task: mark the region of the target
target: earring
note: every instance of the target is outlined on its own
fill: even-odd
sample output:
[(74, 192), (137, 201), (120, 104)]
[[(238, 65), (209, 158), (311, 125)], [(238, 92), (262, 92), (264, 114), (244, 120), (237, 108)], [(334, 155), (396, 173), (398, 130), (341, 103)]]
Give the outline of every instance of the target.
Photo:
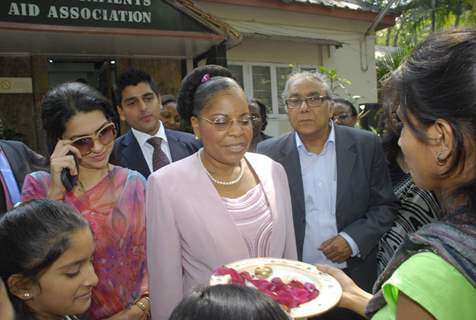
[(197, 135), (195, 135), (195, 139), (198, 140), (201, 138)]
[(437, 161), (437, 165), (442, 166), (446, 163), (446, 159), (442, 157), (442, 152), (439, 152), (437, 155), (436, 159)]

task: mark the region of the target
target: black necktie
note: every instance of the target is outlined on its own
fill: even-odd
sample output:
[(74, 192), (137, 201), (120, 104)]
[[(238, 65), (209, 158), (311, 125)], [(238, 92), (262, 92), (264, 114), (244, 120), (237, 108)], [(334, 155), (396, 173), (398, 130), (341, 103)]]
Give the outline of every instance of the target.
[(170, 162), (166, 154), (162, 151), (161, 147), (162, 139), (158, 137), (152, 137), (147, 140), (148, 143), (152, 145), (154, 149), (152, 162), (153, 166), (153, 171), (155, 171), (166, 165), (170, 163)]

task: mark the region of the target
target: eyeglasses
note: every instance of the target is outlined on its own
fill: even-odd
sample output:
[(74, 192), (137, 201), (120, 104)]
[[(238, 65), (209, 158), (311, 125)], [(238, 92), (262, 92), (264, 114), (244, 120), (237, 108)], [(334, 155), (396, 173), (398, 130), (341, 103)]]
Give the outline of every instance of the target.
[(234, 121), (236, 121), (240, 127), (245, 128), (251, 127), (256, 118), (250, 115), (245, 115), (237, 119), (232, 119), (225, 115), (217, 115), (209, 119), (204, 117), (198, 117), (198, 118), (206, 121), (214, 126), (216, 130), (223, 131), (229, 129), (231, 125)]
[(110, 144), (115, 139), (116, 131), (114, 123), (110, 123), (97, 130), (95, 134), (86, 136), (82, 136), (74, 139), (73, 138), (72, 145), (78, 149), (82, 156), (87, 155), (91, 153), (94, 146), (95, 140), (98, 140), (101, 144), (106, 145)]
[(317, 107), (324, 105), (327, 101), (331, 100), (331, 98), (327, 96), (322, 96), (314, 95), (316, 96), (312, 96), (301, 98), (289, 98), (285, 101), (288, 108), (298, 108), (302, 106), (303, 102), (305, 102), (307, 106), (312, 108)]

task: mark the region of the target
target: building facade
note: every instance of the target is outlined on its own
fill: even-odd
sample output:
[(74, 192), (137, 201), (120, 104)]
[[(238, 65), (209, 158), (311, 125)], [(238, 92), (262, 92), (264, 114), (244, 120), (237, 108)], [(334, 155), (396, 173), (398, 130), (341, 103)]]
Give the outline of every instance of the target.
[[(239, 45), (228, 50), (228, 66), (239, 80), (248, 96), (261, 99), (269, 108), (269, 123), (266, 132), (271, 135), (278, 135), (290, 130), (284, 104), (280, 97), (285, 81), (290, 73), (298, 71), (316, 71), (322, 66), (331, 71), (336, 71), (339, 78), (348, 80), (352, 83), (343, 89), (334, 81), (333, 86), (338, 95), (354, 97), (356, 103), (377, 103), (377, 85), (374, 54), (375, 30), (371, 30), (366, 34), (370, 26), (377, 18), (379, 11), (373, 7), (365, 6), (357, 1), (313, 0), (196, 0), (197, 5), (238, 30), (243, 35), (243, 40)], [(396, 14), (386, 14), (376, 28), (387, 27), (395, 23)]]
[[(0, 2), (0, 116), (7, 136), (23, 140), (35, 150), (45, 153), (44, 135), (40, 117), (40, 102), (47, 90), (64, 81), (84, 81), (97, 88), (115, 104), (115, 83), (117, 75), (128, 67), (133, 66), (148, 71), (159, 84), (162, 94), (176, 94), (183, 76), (195, 66), (206, 63), (214, 63), (229, 67), (249, 97), (259, 98), (268, 106), (269, 116), (268, 134), (277, 135), (288, 131), (289, 127), (280, 95), (287, 77), (291, 72), (302, 70), (316, 71), (321, 66), (336, 71), (339, 77), (350, 80), (352, 84), (343, 90), (336, 85), (337, 92), (343, 95), (359, 96), (358, 103), (377, 102), (377, 91), (374, 54), (375, 29), (369, 30), (369, 26), (378, 17), (378, 10), (358, 4), (351, 0), (148, 0), (31, 0), (27, 3), (9, 0)], [(376, 28), (391, 26), (395, 21), (395, 15), (385, 15)]]

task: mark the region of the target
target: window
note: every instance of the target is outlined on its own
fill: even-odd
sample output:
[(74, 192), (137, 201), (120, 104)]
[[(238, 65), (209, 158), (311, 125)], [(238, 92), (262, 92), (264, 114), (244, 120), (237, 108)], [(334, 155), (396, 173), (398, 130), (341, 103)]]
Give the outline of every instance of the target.
[(237, 81), (239, 85), (243, 88), (244, 88), (243, 73), (243, 66), (239, 65), (229, 65), (228, 68), (232, 74), (233, 76)]
[(287, 80), (289, 75), (293, 72), (293, 68), (291, 67), (276, 67), (277, 90), (278, 100), (278, 113), (281, 114), (286, 114), (286, 108), (285, 103), (282, 99), (281, 94), (283, 92), (285, 84)]
[(286, 114), (286, 110), (284, 101), (282, 101), (281, 94), (284, 89), (285, 84), (290, 74), (296, 71), (308, 71), (312, 72), (317, 70), (317, 66), (309, 65), (275, 64), (254, 63), (230, 63), (228, 67), (238, 82), (244, 89), (245, 93), (249, 97), (260, 99), (267, 107), (268, 114), (276, 116), (281, 116)]
[(272, 90), (271, 81), (271, 74), (269, 66), (252, 66), (252, 74), (251, 72), (253, 87), (253, 98), (256, 98), (262, 101), (267, 107), (267, 112), (272, 114), (272, 105), (273, 107), (272, 99), (272, 95), (271, 88)]

